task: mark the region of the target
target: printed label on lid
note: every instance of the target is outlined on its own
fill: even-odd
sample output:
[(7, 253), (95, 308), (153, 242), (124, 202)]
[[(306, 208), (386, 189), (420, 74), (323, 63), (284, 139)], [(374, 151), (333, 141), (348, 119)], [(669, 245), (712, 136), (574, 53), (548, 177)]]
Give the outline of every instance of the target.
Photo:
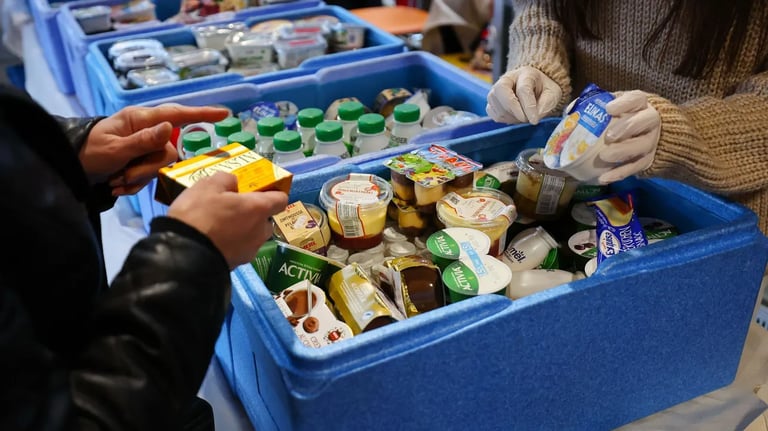
[(379, 202), (380, 187), (373, 182), (370, 175), (350, 174), (348, 179), (340, 182), (331, 188), (331, 195), (337, 200), (347, 204), (366, 204)]
[(451, 192), (446, 195), (443, 199), (445, 203), (456, 211), (457, 216), (465, 219), (477, 221), (488, 221), (493, 220), (499, 217), (506, 217), (511, 224), (513, 219), (514, 207), (505, 204), (501, 201), (497, 199), (489, 197), (474, 197), (464, 198), (455, 193)]

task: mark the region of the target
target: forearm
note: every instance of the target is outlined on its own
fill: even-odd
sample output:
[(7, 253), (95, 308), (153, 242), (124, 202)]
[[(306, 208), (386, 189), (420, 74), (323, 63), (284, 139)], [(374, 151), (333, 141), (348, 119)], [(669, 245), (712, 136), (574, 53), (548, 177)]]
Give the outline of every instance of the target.
[(551, 1), (517, 0), (513, 6), (515, 15), (509, 29), (508, 71), (523, 66), (531, 66), (543, 72), (559, 85), (562, 90), (562, 97), (557, 108), (562, 109), (572, 98), (572, 91), (570, 75), (569, 39), (562, 24), (557, 21)]

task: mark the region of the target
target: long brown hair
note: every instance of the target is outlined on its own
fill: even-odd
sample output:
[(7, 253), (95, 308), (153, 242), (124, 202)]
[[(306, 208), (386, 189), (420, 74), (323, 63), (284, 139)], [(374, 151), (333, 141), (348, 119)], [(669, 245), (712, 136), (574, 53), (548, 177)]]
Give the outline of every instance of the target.
[[(650, 65), (654, 59), (659, 62), (666, 52), (669, 34), (676, 31), (686, 32), (688, 36), (685, 53), (674, 72), (679, 75), (695, 78), (702, 78), (711, 72), (722, 51), (726, 54), (727, 69), (734, 66), (752, 20), (757, 20), (761, 33), (759, 46), (764, 47), (768, 44), (768, 0), (669, 0), (669, 8), (646, 40), (643, 49), (643, 56)], [(554, 0), (556, 15), (567, 31), (576, 38), (601, 39), (601, 24), (597, 19), (602, 0)], [(661, 51), (654, 49), (661, 42)], [(752, 11), (757, 14), (751, 17)]]

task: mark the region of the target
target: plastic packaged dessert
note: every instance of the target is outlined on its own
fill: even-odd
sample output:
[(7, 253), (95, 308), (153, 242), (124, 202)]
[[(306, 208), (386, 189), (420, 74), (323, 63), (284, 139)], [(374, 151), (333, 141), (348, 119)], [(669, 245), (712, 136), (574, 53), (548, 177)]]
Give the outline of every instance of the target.
[(289, 204), (284, 211), (272, 217), (274, 228), (274, 236), (279, 240), (325, 256), (331, 238), (330, 230), (325, 212), (317, 206), (299, 201)]
[(449, 106), (439, 106), (430, 110), (428, 114), (423, 118), (422, 125), (425, 129), (440, 128), (440, 127), (457, 125), (479, 119), (480, 116), (471, 112), (466, 111), (456, 110)]
[(399, 230), (409, 237), (414, 237), (422, 234), (430, 225), (430, 218), (416, 207), (404, 203), (398, 199), (392, 198), (396, 209), (396, 218)]
[(150, 49), (163, 50), (164, 48), (162, 43), (158, 39), (144, 38), (117, 42), (110, 46), (108, 50), (108, 59), (112, 62), (120, 55), (126, 52), (144, 49)]
[(148, 87), (180, 81), (180, 76), (176, 73), (165, 67), (153, 67), (153, 68), (129, 70), (126, 76), (129, 86), (129, 88), (139, 88)]
[(319, 196), (320, 203), (327, 213), (334, 243), (343, 248), (354, 250), (362, 250), (369, 249), (380, 244), (382, 240), (382, 233), (385, 227), (387, 208), (392, 198), (392, 189), (387, 181), (375, 175), (361, 174), (351, 174), (333, 178), (324, 183)]
[(350, 327), (355, 335), (368, 331), (405, 319), (405, 317), (377, 286), (372, 282), (368, 274), (361, 270), (354, 262), (331, 276), (328, 291), (335, 307), (342, 318)]
[(598, 265), (604, 260), (621, 252), (648, 245), (648, 241), (642, 226), (634, 209), (632, 194), (628, 193), (612, 195), (603, 199), (592, 201), (588, 204), (594, 207), (597, 221), (596, 229), (598, 250)]
[(579, 184), (579, 181), (560, 171), (547, 168), (544, 164), (538, 149), (534, 148), (521, 151), (516, 159), (516, 162), (520, 172), (516, 184), (515, 192), (513, 196), (518, 212), (527, 217), (537, 220), (552, 220), (559, 219), (567, 209), (574, 193)]
[(397, 156), (384, 162), (385, 166), (389, 167), (395, 196), (407, 204), (415, 206), (420, 211), (431, 214), (435, 212), (435, 205), (445, 194), (452, 191), (459, 192), (465, 192), (472, 189), (473, 173), (482, 168), (482, 165), (466, 157), (448, 149), (437, 145), (432, 145), (427, 148), (415, 150), (411, 152)]
[(573, 265), (576, 270), (585, 270), (585, 266), (589, 260), (597, 257), (597, 237), (595, 228), (577, 232), (570, 237), (568, 241), (568, 246), (570, 250), (574, 255)]
[(80, 25), (86, 35), (111, 30), (111, 20), (110, 18), (111, 10), (108, 6), (101, 5), (72, 9), (72, 14)]
[(230, 23), (216, 24), (193, 26), (191, 29), (194, 35), (197, 46), (201, 48), (208, 48), (222, 51), (226, 49), (226, 42), (228, 37), (233, 33), (247, 31), (247, 28), (243, 22), (234, 22)]
[(338, 23), (331, 27), (331, 34), (330, 38), (331, 42), (331, 46), (334, 51), (345, 51), (362, 48), (364, 46), (365, 40), (366, 27), (362, 25), (347, 23)]
[(489, 252), (490, 256), (498, 256), (505, 250), (507, 230), (517, 216), (515, 205), (509, 196), (497, 190), (488, 188), (476, 188), (469, 192), (461, 194), (449, 193), (440, 200), (437, 205), (437, 217), (447, 227), (462, 227), (476, 229), (485, 233), (492, 240)]
[(258, 33), (264, 33), (275, 37), (280, 29), (284, 27), (288, 27), (293, 25), (290, 20), (280, 19), (273, 20), (269, 20), (254, 24), (250, 27), (250, 31)]
[(317, 35), (318, 36), (298, 39), (284, 40), (278, 40), (274, 42), (274, 48), (277, 54), (277, 61), (281, 69), (296, 68), (304, 61), (310, 58), (321, 56), (326, 53), (328, 45), (324, 37)]
[(430, 253), (432, 260), (439, 268), (444, 269), (450, 264), (458, 260), (463, 256), (468, 256), (472, 251), (478, 255), (485, 255), (490, 251), (491, 243), (490, 237), (485, 233), (476, 229), (457, 227), (453, 227), (440, 230), (430, 235), (426, 241), (426, 248)]
[(302, 343), (309, 347), (318, 348), (335, 343), (341, 340), (350, 338), (354, 335), (350, 327), (345, 323), (337, 319), (333, 311), (329, 306), (325, 294), (322, 289), (306, 280), (300, 281), (279, 293), (275, 297), (276, 304), (287, 320)]
[(578, 97), (573, 105), (552, 133), (546, 144), (543, 154), (543, 160), (547, 167), (565, 172), (578, 180), (589, 182), (595, 180), (602, 174), (614, 168), (616, 164), (604, 162), (598, 155), (605, 146), (604, 139), (604, 133), (612, 118), (605, 110), (606, 104), (615, 98), (612, 93), (606, 91), (593, 84), (589, 84)]
[(228, 61), (219, 50), (204, 48), (196, 51), (189, 51), (168, 56), (168, 65), (169, 69), (178, 72), (185, 70), (194, 69), (199, 67), (215, 65), (227, 65)]
[(131, 1), (111, 6), (110, 16), (113, 21), (121, 23), (137, 23), (151, 21), (156, 21), (157, 17), (155, 11), (156, 8), (154, 3), (148, 0), (133, 0)]
[(116, 57), (113, 65), (115, 70), (121, 74), (126, 74), (129, 70), (150, 68), (155, 67), (164, 67), (168, 64), (169, 56), (164, 49), (148, 48), (133, 50), (124, 52)]
[(492, 256), (470, 253), (470, 254), (447, 266), (442, 274), (442, 279), (448, 293), (449, 301), (453, 303), (480, 295), (489, 294), (505, 295), (513, 274), (507, 266)]
[(424, 258), (417, 256), (404, 256), (385, 261), (385, 269), (379, 271), (381, 289), (406, 317), (409, 317), (444, 306), (446, 301), (439, 268)]

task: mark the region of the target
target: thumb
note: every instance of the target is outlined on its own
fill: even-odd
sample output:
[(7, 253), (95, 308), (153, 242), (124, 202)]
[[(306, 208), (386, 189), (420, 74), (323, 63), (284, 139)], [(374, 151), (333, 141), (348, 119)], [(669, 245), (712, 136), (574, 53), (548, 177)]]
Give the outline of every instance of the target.
[(170, 122), (163, 122), (152, 127), (142, 129), (130, 135), (123, 138), (124, 144), (131, 158), (137, 158), (152, 152), (162, 151), (171, 138), (173, 127)]
[(231, 192), (238, 192), (238, 184), (236, 175), (225, 172), (219, 171), (198, 181), (194, 186), (199, 189), (216, 193)]

